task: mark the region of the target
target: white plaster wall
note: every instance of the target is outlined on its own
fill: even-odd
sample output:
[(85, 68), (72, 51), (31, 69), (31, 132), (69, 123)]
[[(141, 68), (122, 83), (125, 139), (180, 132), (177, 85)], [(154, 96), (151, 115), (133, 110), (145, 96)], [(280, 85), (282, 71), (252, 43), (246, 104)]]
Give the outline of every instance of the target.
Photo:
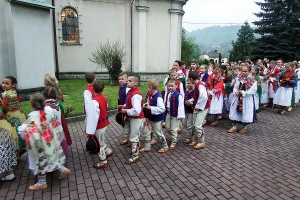
[(53, 45), (50, 13), (50, 9), (42, 9), (30, 6), (20, 4), (12, 3), (11, 6), (13, 30), (13, 34), (15, 49), (15, 59), (17, 70), (18, 89), (25, 89), (29, 88), (42, 87), (44, 82), (43, 80), (46, 73), (50, 73), (54, 74)]
[[(126, 54), (127, 52), (126, 61), (123, 67), (125, 70), (129, 68), (130, 58), (130, 48), (128, 39), (125, 38), (130, 36), (130, 4), (125, 4), (127, 0), (91, 1), (65, 0), (56, 0), (56, 13), (60, 13), (63, 7), (69, 5), (74, 6), (77, 10), (79, 15), (80, 25), (80, 29), (81, 45), (76, 45), (70, 46), (58, 44), (58, 55), (60, 72), (79, 72), (92, 71), (96, 69), (97, 65), (89, 61), (90, 58), (93, 51), (95, 51), (100, 41), (105, 43), (108, 39), (111, 42), (119, 40), (122, 45), (126, 46)], [(56, 22), (60, 21), (60, 15), (56, 15)], [(61, 23), (57, 23), (56, 28), (61, 29)], [(57, 31), (57, 38), (61, 36), (61, 31)], [(105, 69), (99, 69), (96, 71), (108, 71)], [(58, 38), (58, 43), (62, 42), (60, 38)]]
[(169, 10), (171, 6), (170, 2), (162, 1), (158, 3), (157, 1), (148, 1), (149, 10), (147, 14), (147, 63), (146, 72), (167, 72), (173, 66), (169, 66), (170, 42), (170, 15)]
[(11, 3), (8, 1), (0, 1), (0, 21), (1, 23), (0, 30), (0, 75), (1, 75), (0, 79), (2, 80), (2, 78), (9, 75), (17, 77), (15, 76), (17, 75), (16, 68), (15, 55), (14, 50), (13, 29), (12, 22), (11, 7)]

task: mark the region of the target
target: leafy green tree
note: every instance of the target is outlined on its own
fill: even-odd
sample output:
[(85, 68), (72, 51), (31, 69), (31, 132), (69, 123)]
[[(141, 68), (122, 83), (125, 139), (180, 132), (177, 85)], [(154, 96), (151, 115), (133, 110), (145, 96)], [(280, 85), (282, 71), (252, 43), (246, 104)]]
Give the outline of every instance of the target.
[(299, 59), (300, 39), (300, 0), (266, 0), (263, 2), (256, 2), (257, 5), (260, 6), (261, 12), (255, 14), (257, 17), (262, 18), (258, 21), (253, 22), (257, 27), (254, 31), (262, 36), (255, 41), (255, 47), (253, 52), (254, 58), (260, 58), (267, 57), (270, 59), (274, 59), (283, 58), (287, 60)]
[(122, 61), (123, 63), (126, 54), (125, 51), (125, 46), (121, 45), (119, 40), (115, 42), (111, 43), (107, 40), (107, 42), (105, 43), (99, 43), (99, 45), (97, 49), (93, 52), (92, 53), (92, 57), (88, 59), (92, 62), (97, 64), (97, 69), (100, 68), (106, 68), (108, 71), (110, 78), (110, 85), (114, 85), (118, 83), (118, 76), (121, 71), (122, 65)]
[(190, 65), (190, 64), (193, 59), (198, 59), (200, 55), (200, 50), (198, 46), (195, 42), (195, 38), (191, 37), (187, 37), (186, 34), (186, 30), (184, 29), (182, 29), (182, 41), (181, 56), (181, 60), (185, 61), (188, 64), (186, 65)]
[(254, 31), (250, 26), (248, 22), (246, 21), (241, 27), (237, 34), (238, 37), (236, 41), (232, 41), (232, 50), (230, 51), (231, 59), (234, 59), (229, 61), (245, 60), (245, 56), (251, 56), (253, 47), (254, 39), (255, 41)]

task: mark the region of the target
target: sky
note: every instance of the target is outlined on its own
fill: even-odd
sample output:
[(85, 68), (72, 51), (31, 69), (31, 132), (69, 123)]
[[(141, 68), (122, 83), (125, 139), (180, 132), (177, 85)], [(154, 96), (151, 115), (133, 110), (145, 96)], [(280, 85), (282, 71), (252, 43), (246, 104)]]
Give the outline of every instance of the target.
[[(223, 26), (236, 25), (242, 25), (246, 20), (252, 26), (251, 22), (259, 20), (253, 13), (257, 13), (260, 12), (260, 6), (256, 5), (254, 0), (189, 0), (183, 8), (185, 12), (183, 19), (183, 28), (190, 32), (191, 31), (211, 26), (215, 26), (219, 25)], [(263, 0), (256, 0), (256, 2), (263, 2)], [(226, 24), (230, 22), (232, 24)]]

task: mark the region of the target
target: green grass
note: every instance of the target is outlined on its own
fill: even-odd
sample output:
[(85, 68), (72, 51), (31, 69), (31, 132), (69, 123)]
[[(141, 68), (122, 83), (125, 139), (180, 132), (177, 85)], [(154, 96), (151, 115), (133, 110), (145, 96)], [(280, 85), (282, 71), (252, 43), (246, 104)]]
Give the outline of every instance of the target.
[[(82, 115), (83, 113), (83, 93), (86, 87), (87, 87), (87, 83), (83, 80), (77, 79), (73, 79), (75, 80), (60, 80), (59, 82), (60, 88), (63, 94), (65, 95), (63, 105), (65, 110), (72, 107), (75, 109), (68, 115), (68, 117)], [(112, 86), (108, 85), (108, 80), (103, 80), (105, 85), (104, 91), (103, 94), (109, 101), (109, 110), (114, 109), (116, 109), (118, 100), (118, 96), (119, 86)], [(21, 102), (21, 106), (26, 116), (32, 111), (31, 107), (29, 102)], [(145, 96), (147, 89), (147, 84), (143, 81), (139, 87), (139, 88), (143, 94), (143, 96)], [(161, 82), (160, 87), (161, 90), (163, 87)]]

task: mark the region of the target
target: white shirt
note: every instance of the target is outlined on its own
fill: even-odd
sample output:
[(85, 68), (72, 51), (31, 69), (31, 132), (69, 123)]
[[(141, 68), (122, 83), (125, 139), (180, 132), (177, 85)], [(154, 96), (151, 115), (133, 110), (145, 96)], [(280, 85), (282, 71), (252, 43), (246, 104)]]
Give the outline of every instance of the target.
[(194, 88), (197, 89), (198, 89), (199, 93), (199, 96), (197, 102), (195, 106), (195, 110), (196, 109), (204, 110), (207, 102), (208, 98), (207, 92), (205, 86), (201, 85), (200, 84), (198, 88)]

